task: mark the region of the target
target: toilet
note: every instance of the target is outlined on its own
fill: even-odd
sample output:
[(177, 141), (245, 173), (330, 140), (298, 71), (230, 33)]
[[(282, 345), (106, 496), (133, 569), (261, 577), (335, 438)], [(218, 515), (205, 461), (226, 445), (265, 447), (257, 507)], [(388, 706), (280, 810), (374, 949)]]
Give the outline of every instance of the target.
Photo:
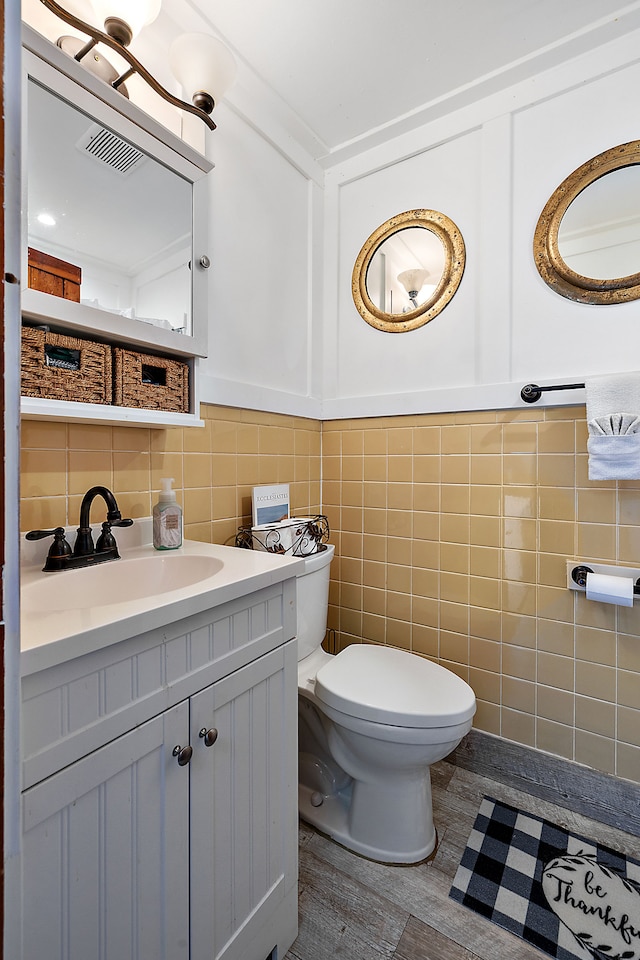
[(429, 856), (437, 843), (432, 811), (430, 765), (448, 755), (470, 729), (477, 704), (471, 687), (452, 672), (428, 660), (396, 648), (354, 643), (336, 655), (327, 654), (321, 646), (326, 630), (330, 565), (335, 547), (327, 544), (325, 550), (305, 558), (297, 581), (299, 761), (299, 810), (301, 818), (349, 849), (375, 861), (400, 864), (417, 863)]

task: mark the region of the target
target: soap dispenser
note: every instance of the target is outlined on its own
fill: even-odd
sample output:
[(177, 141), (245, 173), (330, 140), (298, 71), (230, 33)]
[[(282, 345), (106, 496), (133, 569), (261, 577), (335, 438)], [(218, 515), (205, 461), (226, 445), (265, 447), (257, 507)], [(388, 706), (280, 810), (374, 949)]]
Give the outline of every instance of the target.
[(182, 509), (176, 501), (176, 494), (172, 488), (173, 478), (161, 478), (161, 490), (158, 501), (153, 508), (153, 546), (159, 550), (169, 550), (179, 548), (182, 544)]

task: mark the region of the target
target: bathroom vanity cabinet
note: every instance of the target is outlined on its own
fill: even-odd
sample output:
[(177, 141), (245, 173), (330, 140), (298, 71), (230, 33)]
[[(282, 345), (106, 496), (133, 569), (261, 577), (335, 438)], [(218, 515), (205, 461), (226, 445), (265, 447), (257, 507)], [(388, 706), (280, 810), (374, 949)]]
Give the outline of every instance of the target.
[(295, 577), (138, 636), (23, 676), (24, 792), (23, 796), (24, 960), (91, 960), (112, 957), (122, 960), (265, 960), (272, 955), (282, 958), (297, 932), (297, 797)]
[[(32, 419), (53, 419), (151, 426), (200, 424), (196, 358), (208, 355), (208, 174), (214, 165), (208, 159), (27, 25), (23, 25), (23, 186), (24, 238), (21, 305), (25, 325), (46, 325), (53, 333), (143, 355), (148, 373), (142, 372), (142, 385), (165, 386), (160, 370), (156, 381), (149, 374), (155, 356), (188, 370), (189, 394), (187, 402), (168, 408), (159, 392), (148, 389), (149, 410), (141, 403), (84, 402), (73, 394), (73, 379), (89, 377), (91, 371), (68, 360), (68, 370), (55, 373), (68, 376), (69, 398), (51, 399), (43, 388), (22, 399), (22, 416)], [(53, 295), (54, 286), (34, 281), (32, 257), (64, 263), (82, 279), (73, 295)]]

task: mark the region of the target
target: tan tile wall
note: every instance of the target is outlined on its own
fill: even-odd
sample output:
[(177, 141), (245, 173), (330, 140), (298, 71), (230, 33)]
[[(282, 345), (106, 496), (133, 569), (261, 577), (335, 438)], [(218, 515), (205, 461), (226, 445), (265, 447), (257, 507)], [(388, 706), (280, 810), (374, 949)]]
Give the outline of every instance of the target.
[(149, 516), (161, 476), (172, 476), (184, 511), (186, 537), (221, 543), (232, 541), (238, 526), (249, 522), (251, 489), (256, 483), (291, 482), (293, 508), (299, 513), (316, 513), (322, 498), (338, 553), (332, 567), (330, 623), (342, 645), (359, 640), (396, 645), (442, 662), (473, 684), (478, 700), (477, 728), (640, 782), (640, 611), (587, 602), (565, 588), (565, 557), (640, 565), (640, 482), (588, 482), (584, 408), (419, 416), (320, 423), (298, 418), (204, 405), (205, 428), (160, 430), (26, 421), (22, 424), (21, 529), (77, 524), (82, 494), (96, 482), (112, 488), (125, 515)]
[[(320, 473), (321, 425), (313, 420), (203, 405), (204, 428), (174, 428), (165, 430), (23, 420), (21, 442), (21, 530), (78, 524), (81, 497), (92, 484), (102, 484), (114, 491), (123, 516), (140, 517), (149, 516), (163, 477), (173, 477), (178, 500), (184, 509), (185, 538), (218, 543), (233, 542), (238, 526), (251, 522), (251, 488), (257, 484), (289, 482), (292, 506), (296, 514), (314, 514), (320, 509)], [(94, 522), (104, 519), (104, 507), (98, 499), (91, 517)]]
[(332, 576), (330, 623), (342, 645), (363, 640), (404, 648), (439, 661), (471, 683), (478, 700), (476, 728), (640, 782), (640, 604), (625, 609), (588, 601), (566, 588), (566, 557), (640, 566), (640, 482), (588, 482), (584, 407), (421, 416), (327, 422), (323, 426), (323, 501), (337, 547)]

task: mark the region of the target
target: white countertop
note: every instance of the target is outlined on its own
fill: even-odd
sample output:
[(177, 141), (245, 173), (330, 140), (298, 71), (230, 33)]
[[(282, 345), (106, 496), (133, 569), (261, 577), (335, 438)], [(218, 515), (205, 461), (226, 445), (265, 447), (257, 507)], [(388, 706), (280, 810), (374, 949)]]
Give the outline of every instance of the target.
[[(213, 558), (223, 565), (212, 575), (193, 584), (143, 598), (121, 600), (105, 591), (105, 604), (60, 610), (48, 610), (37, 602), (37, 584), (53, 578), (63, 578), (73, 575), (79, 588), (84, 572), (96, 578), (102, 569), (108, 582), (107, 568), (122, 562), (117, 560), (73, 572), (42, 572), (42, 549), (37, 556), (31, 546), (25, 550), (21, 570), (21, 585), (31, 600), (22, 603), (21, 620), (21, 671), (24, 676), (179, 620), (296, 576), (302, 569), (302, 559), (295, 557), (285, 557), (268, 553), (194, 541), (185, 541), (180, 549), (169, 551), (156, 551), (149, 542), (127, 547), (124, 541), (134, 539), (123, 530), (114, 530), (123, 561), (145, 557), (187, 556)], [(148, 524), (142, 521), (137, 532), (137, 540), (148, 531)], [(46, 540), (44, 554), (50, 544)]]

